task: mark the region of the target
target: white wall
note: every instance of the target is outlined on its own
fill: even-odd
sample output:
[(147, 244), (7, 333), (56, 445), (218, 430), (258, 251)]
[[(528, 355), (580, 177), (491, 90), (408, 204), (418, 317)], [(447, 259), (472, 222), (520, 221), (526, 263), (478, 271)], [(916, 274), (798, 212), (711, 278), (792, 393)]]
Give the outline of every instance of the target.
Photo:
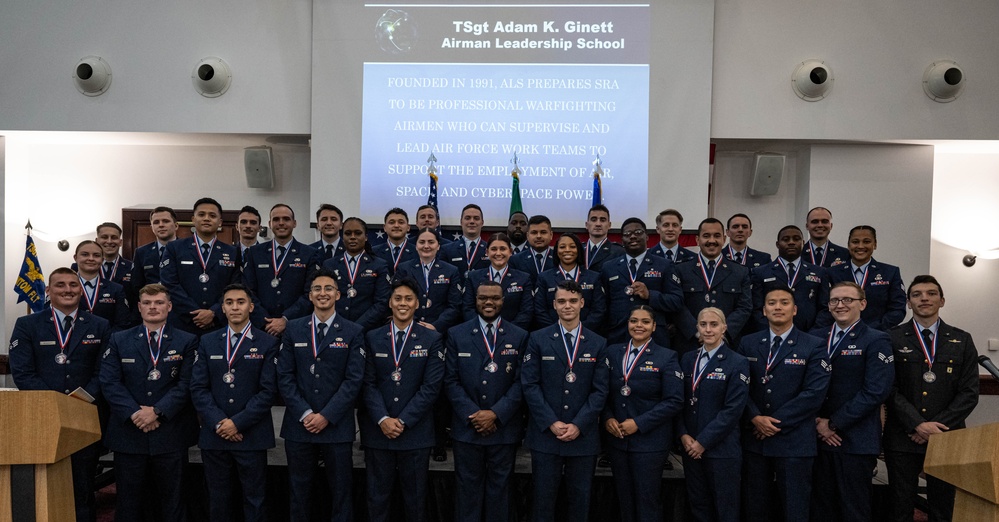
[[(776, 255), (775, 241), (778, 230), (788, 224), (801, 224), (795, 218), (795, 196), (796, 188), (800, 183), (797, 171), (798, 161), (798, 154), (794, 152), (787, 154), (783, 179), (777, 193), (772, 196), (750, 196), (753, 174), (753, 154), (740, 152), (717, 153), (715, 159), (714, 182), (712, 186), (713, 208), (713, 216), (725, 222), (734, 213), (746, 213), (753, 221), (753, 235), (749, 241), (751, 247)], [(687, 228), (695, 228), (697, 223), (684, 223)]]
[[(31, 219), (40, 262), (46, 274), (60, 266), (72, 264), (72, 251), (80, 240), (95, 238), (95, 226), (103, 221), (121, 222), (121, 208), (164, 205), (187, 209), (201, 196), (214, 196), (228, 211), (249, 204), (255, 206), (265, 217), (272, 204), (283, 202), (292, 206), (299, 221), (297, 236), (304, 241), (314, 241), (314, 233), (308, 228), (313, 212), (309, 205), (309, 149), (275, 149), (275, 189), (247, 189), (243, 164), (243, 145), (224, 145), (217, 139), (204, 146), (190, 145), (132, 145), (58, 142), (65, 137), (56, 135), (39, 142), (36, 137), (15, 135), (6, 137), (6, 194), (4, 210), (4, 267), (3, 300), (6, 311), (4, 337), (10, 332), (16, 317), (25, 313), (25, 305), (16, 305), (16, 295), (10, 291), (23, 258), (25, 222)], [(59, 239), (67, 239), (71, 244), (70, 252), (61, 252), (55, 247)], [(1, 351), (6, 351), (7, 342), (3, 342)]]
[[(999, 72), (995, 65), (995, 51), (999, 46), (995, 23), (999, 18), (999, 4), (993, 0), (970, 0), (946, 4), (933, 0), (911, 0), (904, 3), (862, 0), (843, 0), (832, 2), (773, 0), (716, 0), (712, 113), (712, 138), (834, 139), (857, 140), (916, 139), (985, 139), (999, 136)], [(941, 59), (952, 59), (961, 65), (968, 81), (964, 92), (955, 102), (943, 104), (932, 101), (922, 92), (921, 79), (928, 64)], [(808, 103), (794, 95), (789, 83), (793, 69), (805, 59), (825, 59), (836, 77), (830, 95), (820, 102)]]
[[(311, 0), (224, 0), (208, 2), (131, 2), (124, 0), (69, 2), (58, 0), (35, 0), (28, 2), (4, 2), (0, 25), (0, 94), (0, 129), (37, 130), (82, 130), (200, 132), (310, 133), (311, 55)], [(194, 90), (190, 76), (196, 64), (206, 56), (221, 56), (233, 70), (232, 86), (224, 96), (212, 99), (202, 97)], [(78, 60), (90, 54), (104, 58), (113, 69), (110, 89), (100, 97), (88, 98), (77, 91), (71, 78)]]

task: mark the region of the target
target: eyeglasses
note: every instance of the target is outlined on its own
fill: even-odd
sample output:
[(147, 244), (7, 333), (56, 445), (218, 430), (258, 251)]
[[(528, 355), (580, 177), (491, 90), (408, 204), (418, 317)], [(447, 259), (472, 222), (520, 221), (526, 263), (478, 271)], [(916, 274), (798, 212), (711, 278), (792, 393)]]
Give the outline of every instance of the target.
[(829, 298), (829, 306), (837, 306), (841, 303), (848, 306), (857, 301), (863, 300), (859, 298), (846, 297), (844, 298)]

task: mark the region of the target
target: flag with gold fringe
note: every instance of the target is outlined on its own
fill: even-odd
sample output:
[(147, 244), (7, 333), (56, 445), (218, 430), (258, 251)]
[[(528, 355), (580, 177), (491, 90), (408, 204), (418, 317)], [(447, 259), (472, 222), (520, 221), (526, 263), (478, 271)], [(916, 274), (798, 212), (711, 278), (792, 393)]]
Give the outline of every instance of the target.
[(37, 255), (36, 246), (30, 234), (31, 229), (29, 221), (27, 228), (28, 232), (22, 265), (13, 289), (18, 296), (18, 303), (27, 302), (32, 312), (39, 312), (45, 308), (45, 285), (44, 278)]
[(596, 206), (602, 204), (602, 188), (601, 177), (603, 173), (602, 166), (602, 161), (598, 154), (593, 163), (594, 167), (593, 174), (593, 191), (592, 206)]
[(522, 171), (520, 169), (518, 163), (518, 159), (515, 152), (513, 159), (511, 160), (514, 166), (511, 172), (512, 179), (512, 186), (510, 210), (509, 215), (512, 215), (517, 212), (523, 212), (523, 208), (519, 186), (519, 176)]

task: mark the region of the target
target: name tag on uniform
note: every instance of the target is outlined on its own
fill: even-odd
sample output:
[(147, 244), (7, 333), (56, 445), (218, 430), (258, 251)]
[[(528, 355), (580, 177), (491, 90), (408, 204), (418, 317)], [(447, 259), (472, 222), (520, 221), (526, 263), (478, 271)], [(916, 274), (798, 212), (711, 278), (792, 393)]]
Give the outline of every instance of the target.
[(300, 343), (294, 343), (294, 347), (307, 347), (308, 345), (308, 343), (304, 342)]
[(388, 357), (388, 353), (380, 353), (376, 352), (375, 355), (375, 357), (383, 358), (387, 358)]
[(186, 261), (182, 260), (181, 262), (180, 260), (180, 264), (185, 265), (192, 265), (194, 264), (193, 260), (190, 260)]
[(40, 341), (39, 344), (41, 346), (49, 346), (54, 345), (57, 343), (54, 341)]
[(776, 281), (776, 277), (772, 277), (768, 278), (765, 278), (763, 281), (764, 283)]
[(755, 362), (758, 361), (758, 358), (754, 357), (747, 357), (747, 360), (751, 362)]
[(260, 268), (269, 268), (270, 266), (271, 265), (264, 263), (266, 264), (258, 264), (257, 267)]
[(149, 270), (154, 268), (156, 266), (154, 265), (145, 265), (142, 267), (146, 270)]
[(123, 363), (135, 363), (135, 359), (133, 358), (124, 358), (120, 360)]
[(806, 361), (805, 359), (797, 358), (789, 358), (784, 360), (784, 363), (790, 365), (806, 365)]
[(616, 280), (620, 278), (620, 276), (614, 276), (609, 278), (608, 277), (608, 281), (612, 281)]
[(545, 361), (554, 361), (556, 357), (552, 356), (542, 356), (542, 360)]
[(220, 360), (224, 359), (224, 356), (222, 355), (211, 355), (210, 358), (212, 360)]
[(456, 355), (458, 355), (458, 357), (471, 357), (471, 353), (467, 352), (460, 352)]

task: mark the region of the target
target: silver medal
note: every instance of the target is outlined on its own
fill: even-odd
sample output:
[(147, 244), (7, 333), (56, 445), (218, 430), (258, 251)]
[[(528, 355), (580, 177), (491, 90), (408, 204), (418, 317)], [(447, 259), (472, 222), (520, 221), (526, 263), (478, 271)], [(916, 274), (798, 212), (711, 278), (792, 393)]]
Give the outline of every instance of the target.
[(309, 370), (311, 374), (315, 374), (315, 364), (311, 364)]
[(622, 386), (620, 390), (621, 395), (626, 397), (630, 396), (630, 395), (632, 391), (630, 387), (631, 386), (626, 385)]
[(698, 401), (697, 397), (693, 397), (689, 400), (689, 404), (692, 406), (696, 405), (697, 401)]
[(55, 356), (55, 362), (58, 364), (63, 365), (68, 363), (68, 356), (64, 353), (60, 353)]
[(635, 292), (631, 286), (629, 286), (625, 288), (625, 294), (630, 296), (631, 295)]
[(485, 367), (486, 371), (491, 372), (489, 373), (494, 373), (498, 370), (498, 366), (494, 361), (490, 361)]
[(430, 308), (432, 305), (432, 303), (430, 299), (427, 299), (426, 302), (425, 308)]
[(935, 382), (937, 378), (935, 373), (931, 371), (928, 371), (923, 374), (923, 380), (927, 383), (931, 383)]
[(349, 287), (347, 291), (347, 295), (349, 298), (353, 298), (357, 296), (357, 290), (351, 286), (352, 287)]
[(569, 383), (574, 383), (576, 380), (576, 374), (570, 370), (565, 376), (565, 380)]
[(155, 368), (149, 372), (147, 376), (147, 379), (153, 381), (159, 380), (161, 377), (161, 372)]
[(400, 382), (402, 377), (401, 372), (398, 368), (396, 370), (392, 372), (390, 376), (392, 381), (395, 382)]
[(233, 383), (235, 379), (234, 372), (230, 371), (223, 374), (222, 379), (224, 383), (229, 384)]
[(273, 288), (277, 288), (280, 284), (280, 280), (279, 278), (275, 278), (271, 280), (270, 285)]
[(206, 273), (202, 273), (202, 274), (198, 276), (198, 280), (202, 283), (207, 283), (210, 279), (209, 275)]
[(711, 295), (707, 294), (705, 296), (705, 302), (706, 302), (710, 303), (710, 296)]

